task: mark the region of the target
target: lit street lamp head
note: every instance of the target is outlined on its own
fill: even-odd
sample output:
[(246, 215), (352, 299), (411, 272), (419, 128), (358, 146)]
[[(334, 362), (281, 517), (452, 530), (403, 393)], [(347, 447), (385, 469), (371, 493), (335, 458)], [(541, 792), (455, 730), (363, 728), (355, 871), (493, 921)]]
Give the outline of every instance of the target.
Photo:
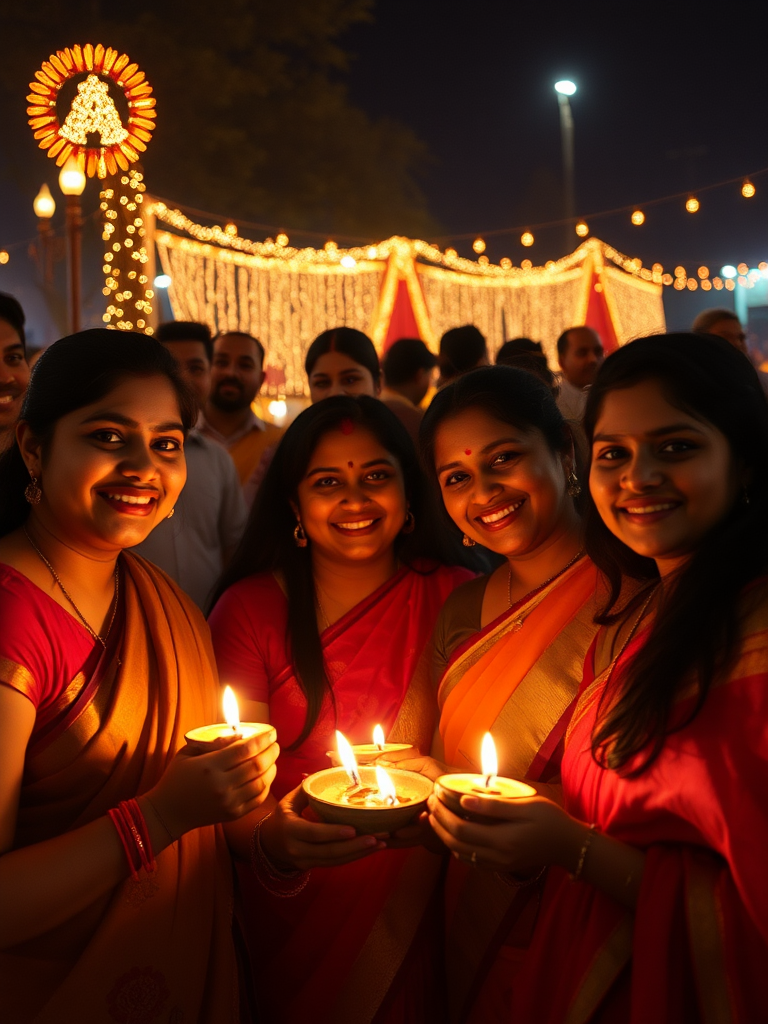
[(43, 184), (39, 192), (33, 202), (33, 208), (35, 213), (38, 218), (46, 220), (50, 219), (55, 212), (56, 205), (47, 184)]
[(569, 80), (562, 80), (554, 83), (554, 88), (557, 93), (564, 96), (571, 96), (575, 94), (577, 90), (576, 84)]
[(86, 176), (81, 165), (75, 157), (71, 156), (64, 165), (59, 176), (59, 186), (62, 192), (66, 196), (79, 196), (83, 193), (86, 183)]

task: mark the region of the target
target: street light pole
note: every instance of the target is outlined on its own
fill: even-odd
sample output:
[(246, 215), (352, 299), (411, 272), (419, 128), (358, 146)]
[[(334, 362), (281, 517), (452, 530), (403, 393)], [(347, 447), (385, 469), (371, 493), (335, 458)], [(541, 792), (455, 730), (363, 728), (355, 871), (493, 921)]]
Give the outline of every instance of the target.
[(557, 94), (560, 116), (561, 135), (563, 162), (564, 208), (566, 223), (564, 235), (566, 243), (565, 253), (570, 251), (573, 243), (571, 232), (575, 218), (574, 173), (574, 133), (572, 113), (568, 97), (575, 94), (577, 87), (573, 82), (566, 80), (556, 82), (554, 87)]
[(33, 203), (33, 208), (38, 220), (38, 227), (39, 239), (37, 256), (43, 279), (44, 289), (50, 289), (53, 282), (53, 262), (51, 220), (55, 212), (56, 205), (47, 184), (43, 184)]
[(86, 177), (80, 165), (73, 156), (65, 164), (59, 176), (59, 186), (66, 199), (66, 216), (69, 307), (69, 327), (72, 334), (80, 330), (81, 312), (81, 259), (82, 213), (80, 199), (86, 183)]

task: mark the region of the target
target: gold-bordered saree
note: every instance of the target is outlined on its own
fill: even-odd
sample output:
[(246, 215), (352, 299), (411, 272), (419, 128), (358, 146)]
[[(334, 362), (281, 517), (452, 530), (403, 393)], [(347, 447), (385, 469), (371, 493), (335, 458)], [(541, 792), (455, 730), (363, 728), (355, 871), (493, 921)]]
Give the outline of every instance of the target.
[[(0, 952), (0, 1018), (6, 1024), (72, 1024), (232, 1022), (238, 1020), (236, 969), (231, 938), (231, 873), (226, 842), (218, 826), (193, 830), (157, 856), (157, 872), (126, 881), (63, 924), (20, 945)], [(27, 749), (14, 847), (19, 848), (59, 835), (100, 818), (120, 801), (146, 792), (157, 782), (190, 728), (217, 720), (217, 679), (206, 625), (199, 611), (163, 573), (142, 559), (128, 553), (120, 558), (123, 580), (122, 624), (89, 679), (80, 672), (67, 689), (57, 715), (34, 733)], [(0, 667), (0, 681), (23, 692), (29, 673), (6, 660)]]
[[(480, 771), (480, 752), (483, 734), (491, 730), (499, 757), (499, 772), (506, 777), (556, 782), (565, 732), (580, 684), (584, 657), (598, 630), (593, 620), (598, 602), (598, 571), (586, 556), (550, 585), (513, 607), (470, 638), (453, 653), (439, 686), (440, 726), (446, 762), (459, 770)], [(538, 906), (540, 886), (517, 888), (494, 872), (470, 868), (452, 859), (448, 874), (446, 897), (446, 953), (450, 1015), (454, 1022), (507, 1020), (505, 1008), (514, 967), (528, 941)]]

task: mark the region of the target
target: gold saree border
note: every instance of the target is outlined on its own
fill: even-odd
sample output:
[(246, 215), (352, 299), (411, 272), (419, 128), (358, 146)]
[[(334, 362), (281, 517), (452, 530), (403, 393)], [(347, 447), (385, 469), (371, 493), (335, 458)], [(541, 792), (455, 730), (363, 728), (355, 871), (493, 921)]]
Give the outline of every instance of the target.
[(7, 685), (31, 700), (36, 688), (36, 683), (33, 675), (27, 668), (5, 657), (0, 657), (0, 683)]
[(688, 867), (685, 900), (689, 939), (691, 946), (692, 962), (698, 990), (700, 1010), (704, 1024), (730, 1024), (734, 1019), (728, 985), (723, 938), (722, 912), (717, 896), (718, 867), (710, 861), (698, 860)]
[(591, 1019), (620, 973), (631, 960), (634, 923), (633, 916), (627, 913), (618, 924), (607, 940), (595, 955), (568, 1009), (563, 1024), (586, 1024)]
[[(592, 598), (574, 612), (520, 680), (493, 720), (486, 727), (517, 735), (509, 750), (514, 752), (514, 761), (504, 758), (503, 773), (525, 775), (545, 740), (577, 693), (582, 671), (584, 655), (597, 628), (593, 623), (596, 590)], [(446, 671), (438, 692), (442, 723), (448, 698), (467, 671), (476, 666), (500, 640), (517, 631), (517, 622), (523, 616), (527, 617), (554, 592), (569, 583), (576, 574), (597, 573), (592, 563), (579, 561), (570, 571), (524, 605), (516, 608), (460, 657)], [(479, 767), (475, 757), (458, 747), (457, 753), (461, 754), (469, 766)], [(520, 723), (525, 723), (528, 728), (522, 732)], [(563, 654), (563, 644), (569, 649)]]
[[(584, 657), (599, 627), (594, 622), (596, 590), (590, 599), (579, 607), (518, 683), (493, 721), (486, 724), (503, 748), (503, 773), (520, 778), (526, 777), (540, 752), (575, 698), (581, 681)], [(452, 1020), (464, 1020), (470, 1011), (489, 950), (499, 939), (502, 926), (517, 900), (521, 912), (528, 903), (519, 899), (519, 892), (486, 870), (467, 872), (453, 914), (447, 926), (448, 986)], [(508, 633), (521, 613), (520, 608), (456, 661), (462, 672), (477, 664), (492, 646)], [(589, 563), (578, 566), (579, 571), (596, 571)], [(468, 752), (459, 749), (459, 753), (472, 765)]]

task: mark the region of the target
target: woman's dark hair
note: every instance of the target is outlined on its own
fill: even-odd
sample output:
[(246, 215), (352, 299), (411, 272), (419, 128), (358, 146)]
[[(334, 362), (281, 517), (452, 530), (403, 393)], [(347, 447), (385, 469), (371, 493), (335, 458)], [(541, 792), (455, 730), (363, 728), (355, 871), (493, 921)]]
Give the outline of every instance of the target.
[(525, 338), (519, 338), (504, 343), (497, 352), (495, 359), (496, 365), (503, 365), (525, 370), (540, 378), (549, 388), (557, 399), (559, 392), (559, 387), (540, 344)]
[[(197, 414), (196, 400), (180, 376), (173, 358), (157, 341), (143, 334), (107, 329), (94, 329), (80, 332), (57, 341), (44, 351), (33, 368), (20, 415), (41, 443), (43, 459), (47, 454), (57, 421), (66, 415), (100, 400), (127, 377), (165, 376), (172, 385), (178, 398), (181, 420), (186, 431), (194, 424)], [(0, 537), (24, 524), (30, 509), (23, 493), (30, 479), (18, 445), (14, 443), (0, 458)]]
[[(692, 712), (674, 726), (675, 731), (687, 725), (699, 712), (715, 679), (728, 669), (737, 653), (742, 592), (748, 584), (768, 571), (768, 405), (756, 371), (746, 357), (726, 342), (712, 336), (683, 333), (640, 338), (607, 357), (587, 398), (584, 425), (590, 447), (606, 395), (649, 381), (656, 382), (670, 405), (718, 429), (726, 437), (733, 457), (747, 470), (747, 501), (738, 498), (728, 515), (708, 533), (666, 593), (645, 643), (628, 667), (618, 701), (599, 714), (592, 747), (598, 762), (620, 771), (637, 754), (644, 753), (639, 766), (626, 774), (638, 775), (656, 759), (669, 732), (673, 706), (682, 686), (696, 673), (698, 680), (698, 697)], [(659, 579), (655, 562), (634, 552), (607, 528), (589, 496), (586, 515), (586, 550), (610, 582), (610, 596), (597, 621), (616, 621), (623, 576), (645, 581)]]
[(369, 396), (335, 396), (322, 400), (303, 411), (285, 432), (260, 487), (242, 541), (217, 585), (214, 603), (228, 587), (251, 574), (281, 572), (288, 598), (287, 640), (296, 675), (308, 703), (303, 730), (290, 749), (298, 748), (313, 730), (326, 694), (334, 697), (326, 670), (316, 619), (316, 593), (312, 570), (311, 547), (297, 548), (294, 536), (296, 519), (291, 506), (309, 466), (312, 455), (323, 436), (349, 422), (369, 431), (399, 464), (403, 474), (406, 498), (414, 518), (414, 532), (399, 534), (395, 542), (397, 556), (401, 562), (423, 572), (434, 571), (434, 564), (416, 565), (421, 559), (447, 563), (448, 544), (443, 541), (410, 437), (396, 416), (380, 401)]
[(465, 325), (446, 331), (442, 336), (439, 348), (439, 364), (441, 380), (446, 381), (475, 368), (487, 353), (487, 346), (485, 337), (475, 325)]
[[(438, 428), (447, 420), (459, 415), (470, 409), (478, 409), (492, 417), (524, 431), (534, 428), (540, 430), (553, 454), (572, 454), (572, 437), (551, 391), (540, 378), (525, 370), (504, 366), (480, 367), (457, 378), (435, 395), (422, 420), (419, 436), (420, 451), (425, 471), (433, 481), (437, 481), (435, 466), (435, 445)], [(440, 499), (444, 517), (451, 523), (453, 531), (459, 530), (449, 518)]]
[(310, 345), (305, 358), (305, 372), (309, 378), (318, 359), (330, 352), (342, 353), (369, 371), (375, 384), (379, 384), (381, 373), (378, 355), (372, 341), (361, 331), (347, 327), (339, 327), (322, 332)]

